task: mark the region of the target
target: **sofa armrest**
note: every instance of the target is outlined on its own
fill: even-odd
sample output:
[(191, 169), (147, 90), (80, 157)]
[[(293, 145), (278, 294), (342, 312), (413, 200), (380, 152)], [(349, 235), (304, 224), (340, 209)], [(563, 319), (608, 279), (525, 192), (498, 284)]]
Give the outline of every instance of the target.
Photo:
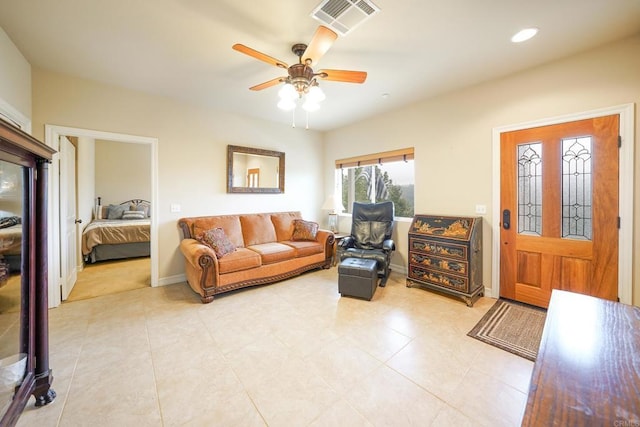
[(320, 243), (325, 247), (332, 247), (331, 251), (333, 251), (333, 243), (335, 239), (332, 232), (328, 230), (319, 229), (317, 233), (316, 234), (316, 240)]
[(213, 249), (205, 245), (194, 239), (186, 238), (180, 242), (180, 249), (186, 261), (185, 270), (187, 280), (192, 289), (196, 292), (200, 294), (203, 302), (211, 302), (215, 293), (215, 288), (218, 281), (218, 274), (219, 270), (217, 257)]
[(316, 240), (323, 245), (325, 257), (327, 259), (331, 259), (333, 256), (333, 251), (335, 240), (334, 233), (328, 230), (319, 229), (316, 235)]
[(197, 240), (190, 238), (184, 238), (180, 243), (180, 249), (185, 258), (192, 266), (196, 268), (200, 268), (199, 258), (203, 256), (207, 256), (212, 258), (217, 265), (217, 257), (213, 249), (208, 246), (201, 243)]

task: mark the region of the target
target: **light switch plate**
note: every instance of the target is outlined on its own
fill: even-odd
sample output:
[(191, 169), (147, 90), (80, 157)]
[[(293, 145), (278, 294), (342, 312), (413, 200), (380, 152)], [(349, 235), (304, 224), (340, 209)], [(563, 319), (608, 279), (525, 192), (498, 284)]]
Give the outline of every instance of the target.
[(173, 204), (173, 202), (170, 206), (170, 209), (172, 213), (176, 213), (181, 212), (181, 206), (178, 204)]
[(475, 206), (475, 212), (478, 214), (486, 214), (487, 212), (487, 210), (486, 205), (483, 205), (479, 204)]

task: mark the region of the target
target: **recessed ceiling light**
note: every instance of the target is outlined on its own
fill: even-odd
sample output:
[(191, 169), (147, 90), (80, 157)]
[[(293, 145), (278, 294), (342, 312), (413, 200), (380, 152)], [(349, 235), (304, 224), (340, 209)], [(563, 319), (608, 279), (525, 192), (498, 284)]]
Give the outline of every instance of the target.
[(515, 43), (519, 43), (530, 39), (535, 36), (538, 32), (538, 28), (527, 28), (520, 31), (513, 36), (512, 35), (511, 41)]

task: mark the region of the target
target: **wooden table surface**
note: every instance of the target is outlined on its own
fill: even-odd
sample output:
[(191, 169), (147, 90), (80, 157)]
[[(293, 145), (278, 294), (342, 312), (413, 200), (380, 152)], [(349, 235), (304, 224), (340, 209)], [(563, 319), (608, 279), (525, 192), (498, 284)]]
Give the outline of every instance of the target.
[(522, 426), (640, 426), (640, 308), (570, 292), (553, 290), (537, 358), (534, 367)]

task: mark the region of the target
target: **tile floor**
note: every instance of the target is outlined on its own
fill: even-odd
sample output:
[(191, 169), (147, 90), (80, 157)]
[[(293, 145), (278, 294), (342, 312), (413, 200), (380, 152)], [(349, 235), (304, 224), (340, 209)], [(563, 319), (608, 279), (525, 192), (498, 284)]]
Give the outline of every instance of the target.
[(248, 289), (217, 297), (205, 306), (186, 283), (132, 291), (64, 304), (50, 311), (50, 347), (56, 400), (46, 407), (35, 409), (32, 398), (20, 419), (18, 426), (403, 426), (482, 426), (518, 426), (521, 422), (533, 363), (465, 336), (495, 300), (483, 297), (470, 309), (462, 301), (405, 286), (404, 276), (393, 274), (385, 288), (378, 288), (372, 302), (340, 296), (337, 292), (337, 268), (312, 272), (280, 283)]

